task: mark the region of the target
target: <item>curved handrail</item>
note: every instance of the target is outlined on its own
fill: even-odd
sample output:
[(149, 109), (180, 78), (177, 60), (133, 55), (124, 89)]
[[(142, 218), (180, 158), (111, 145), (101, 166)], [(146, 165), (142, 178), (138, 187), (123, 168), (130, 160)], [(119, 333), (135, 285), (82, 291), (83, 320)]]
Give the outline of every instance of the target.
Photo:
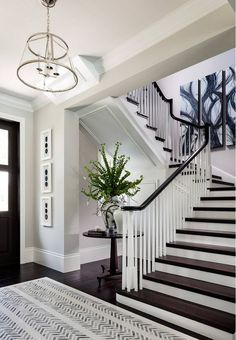
[(187, 125), (191, 126), (195, 128), (202, 129), (206, 126), (204, 125), (199, 125), (185, 120), (175, 116), (173, 113), (173, 99), (167, 99), (156, 82), (154, 82), (152, 83), (155, 88), (159, 94), (162, 99), (166, 102), (170, 104), (170, 116), (175, 120)]
[(210, 126), (211, 125), (207, 124), (204, 126), (205, 130), (205, 141), (203, 145), (197, 150), (183, 163), (159, 186), (141, 205), (137, 206), (125, 206), (121, 207), (122, 210), (127, 211), (139, 211), (145, 209), (154, 199), (158, 197), (165, 188), (183, 171), (188, 165), (207, 145), (209, 141), (209, 130)]

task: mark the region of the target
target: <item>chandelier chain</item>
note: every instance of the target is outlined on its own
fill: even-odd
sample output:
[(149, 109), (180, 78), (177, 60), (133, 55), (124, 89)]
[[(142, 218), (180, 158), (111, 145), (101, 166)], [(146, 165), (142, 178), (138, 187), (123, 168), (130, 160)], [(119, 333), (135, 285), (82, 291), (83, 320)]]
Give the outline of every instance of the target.
[(47, 10), (47, 33), (51, 32), (50, 31), (50, 9), (48, 5)]

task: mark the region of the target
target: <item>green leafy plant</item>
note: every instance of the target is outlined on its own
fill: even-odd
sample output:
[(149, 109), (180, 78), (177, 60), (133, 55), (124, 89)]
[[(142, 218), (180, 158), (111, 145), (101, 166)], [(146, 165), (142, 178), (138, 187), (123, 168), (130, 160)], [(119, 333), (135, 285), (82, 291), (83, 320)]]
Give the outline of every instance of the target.
[(113, 158), (111, 162), (108, 161), (106, 153), (105, 144), (102, 144), (99, 150), (101, 157), (101, 161), (90, 161), (89, 166), (85, 166), (85, 170), (87, 174), (88, 178), (88, 186), (86, 190), (82, 188), (82, 193), (88, 197), (98, 201), (103, 201), (103, 203), (111, 202), (113, 197), (121, 197), (125, 195), (131, 197), (137, 194), (138, 191), (140, 191), (139, 185), (143, 179), (143, 176), (133, 181), (128, 180), (128, 177), (132, 174), (127, 170), (125, 168), (130, 158), (124, 155), (119, 155), (119, 150), (121, 143), (117, 142)]

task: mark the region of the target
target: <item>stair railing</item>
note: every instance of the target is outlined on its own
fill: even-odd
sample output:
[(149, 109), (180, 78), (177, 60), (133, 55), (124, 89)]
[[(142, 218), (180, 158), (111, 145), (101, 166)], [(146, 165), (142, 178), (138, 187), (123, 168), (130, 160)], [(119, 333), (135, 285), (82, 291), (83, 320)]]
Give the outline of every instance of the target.
[(173, 114), (173, 100), (166, 98), (157, 83), (155, 82), (138, 89), (128, 92), (127, 97), (128, 100), (136, 104), (138, 108), (137, 112), (147, 118), (147, 125), (155, 130), (157, 139), (159, 139), (164, 142), (164, 147), (172, 151), (172, 157), (171, 159), (172, 163), (181, 162), (187, 159), (187, 157), (193, 150), (195, 145), (199, 139), (198, 136), (199, 131), (197, 127), (198, 126), (197, 122), (193, 122), (193, 124), (188, 124), (188, 122), (184, 120), (176, 120)]
[(185, 218), (191, 211), (193, 207), (199, 200), (200, 196), (206, 195), (207, 189), (207, 182), (210, 177), (210, 168), (209, 125), (200, 125), (185, 121), (173, 115), (172, 100), (167, 100), (170, 104), (170, 115), (171, 119), (187, 127), (188, 131), (194, 132), (194, 138), (191, 137), (179, 146), (179, 152), (175, 171), (139, 206), (126, 206), (122, 207), (123, 215), (123, 242), (122, 265), (123, 269), (122, 278), (122, 289), (126, 289), (129, 291), (132, 289), (138, 290), (143, 288), (143, 275), (155, 271), (155, 259), (166, 255), (166, 243), (172, 242), (176, 240), (176, 229), (184, 228)]

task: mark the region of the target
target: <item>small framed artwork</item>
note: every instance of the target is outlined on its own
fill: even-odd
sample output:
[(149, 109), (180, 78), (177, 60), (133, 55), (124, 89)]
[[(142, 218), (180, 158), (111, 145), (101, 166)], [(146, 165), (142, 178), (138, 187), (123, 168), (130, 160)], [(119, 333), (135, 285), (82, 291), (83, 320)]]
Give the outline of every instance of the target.
[(44, 226), (48, 227), (52, 227), (52, 197), (41, 197), (41, 225)]
[(41, 165), (41, 192), (44, 193), (51, 193), (52, 191), (52, 164), (50, 163), (46, 163)]
[(48, 129), (43, 131), (42, 130), (40, 137), (41, 156), (41, 159), (42, 161), (51, 159), (52, 157), (52, 129)]

